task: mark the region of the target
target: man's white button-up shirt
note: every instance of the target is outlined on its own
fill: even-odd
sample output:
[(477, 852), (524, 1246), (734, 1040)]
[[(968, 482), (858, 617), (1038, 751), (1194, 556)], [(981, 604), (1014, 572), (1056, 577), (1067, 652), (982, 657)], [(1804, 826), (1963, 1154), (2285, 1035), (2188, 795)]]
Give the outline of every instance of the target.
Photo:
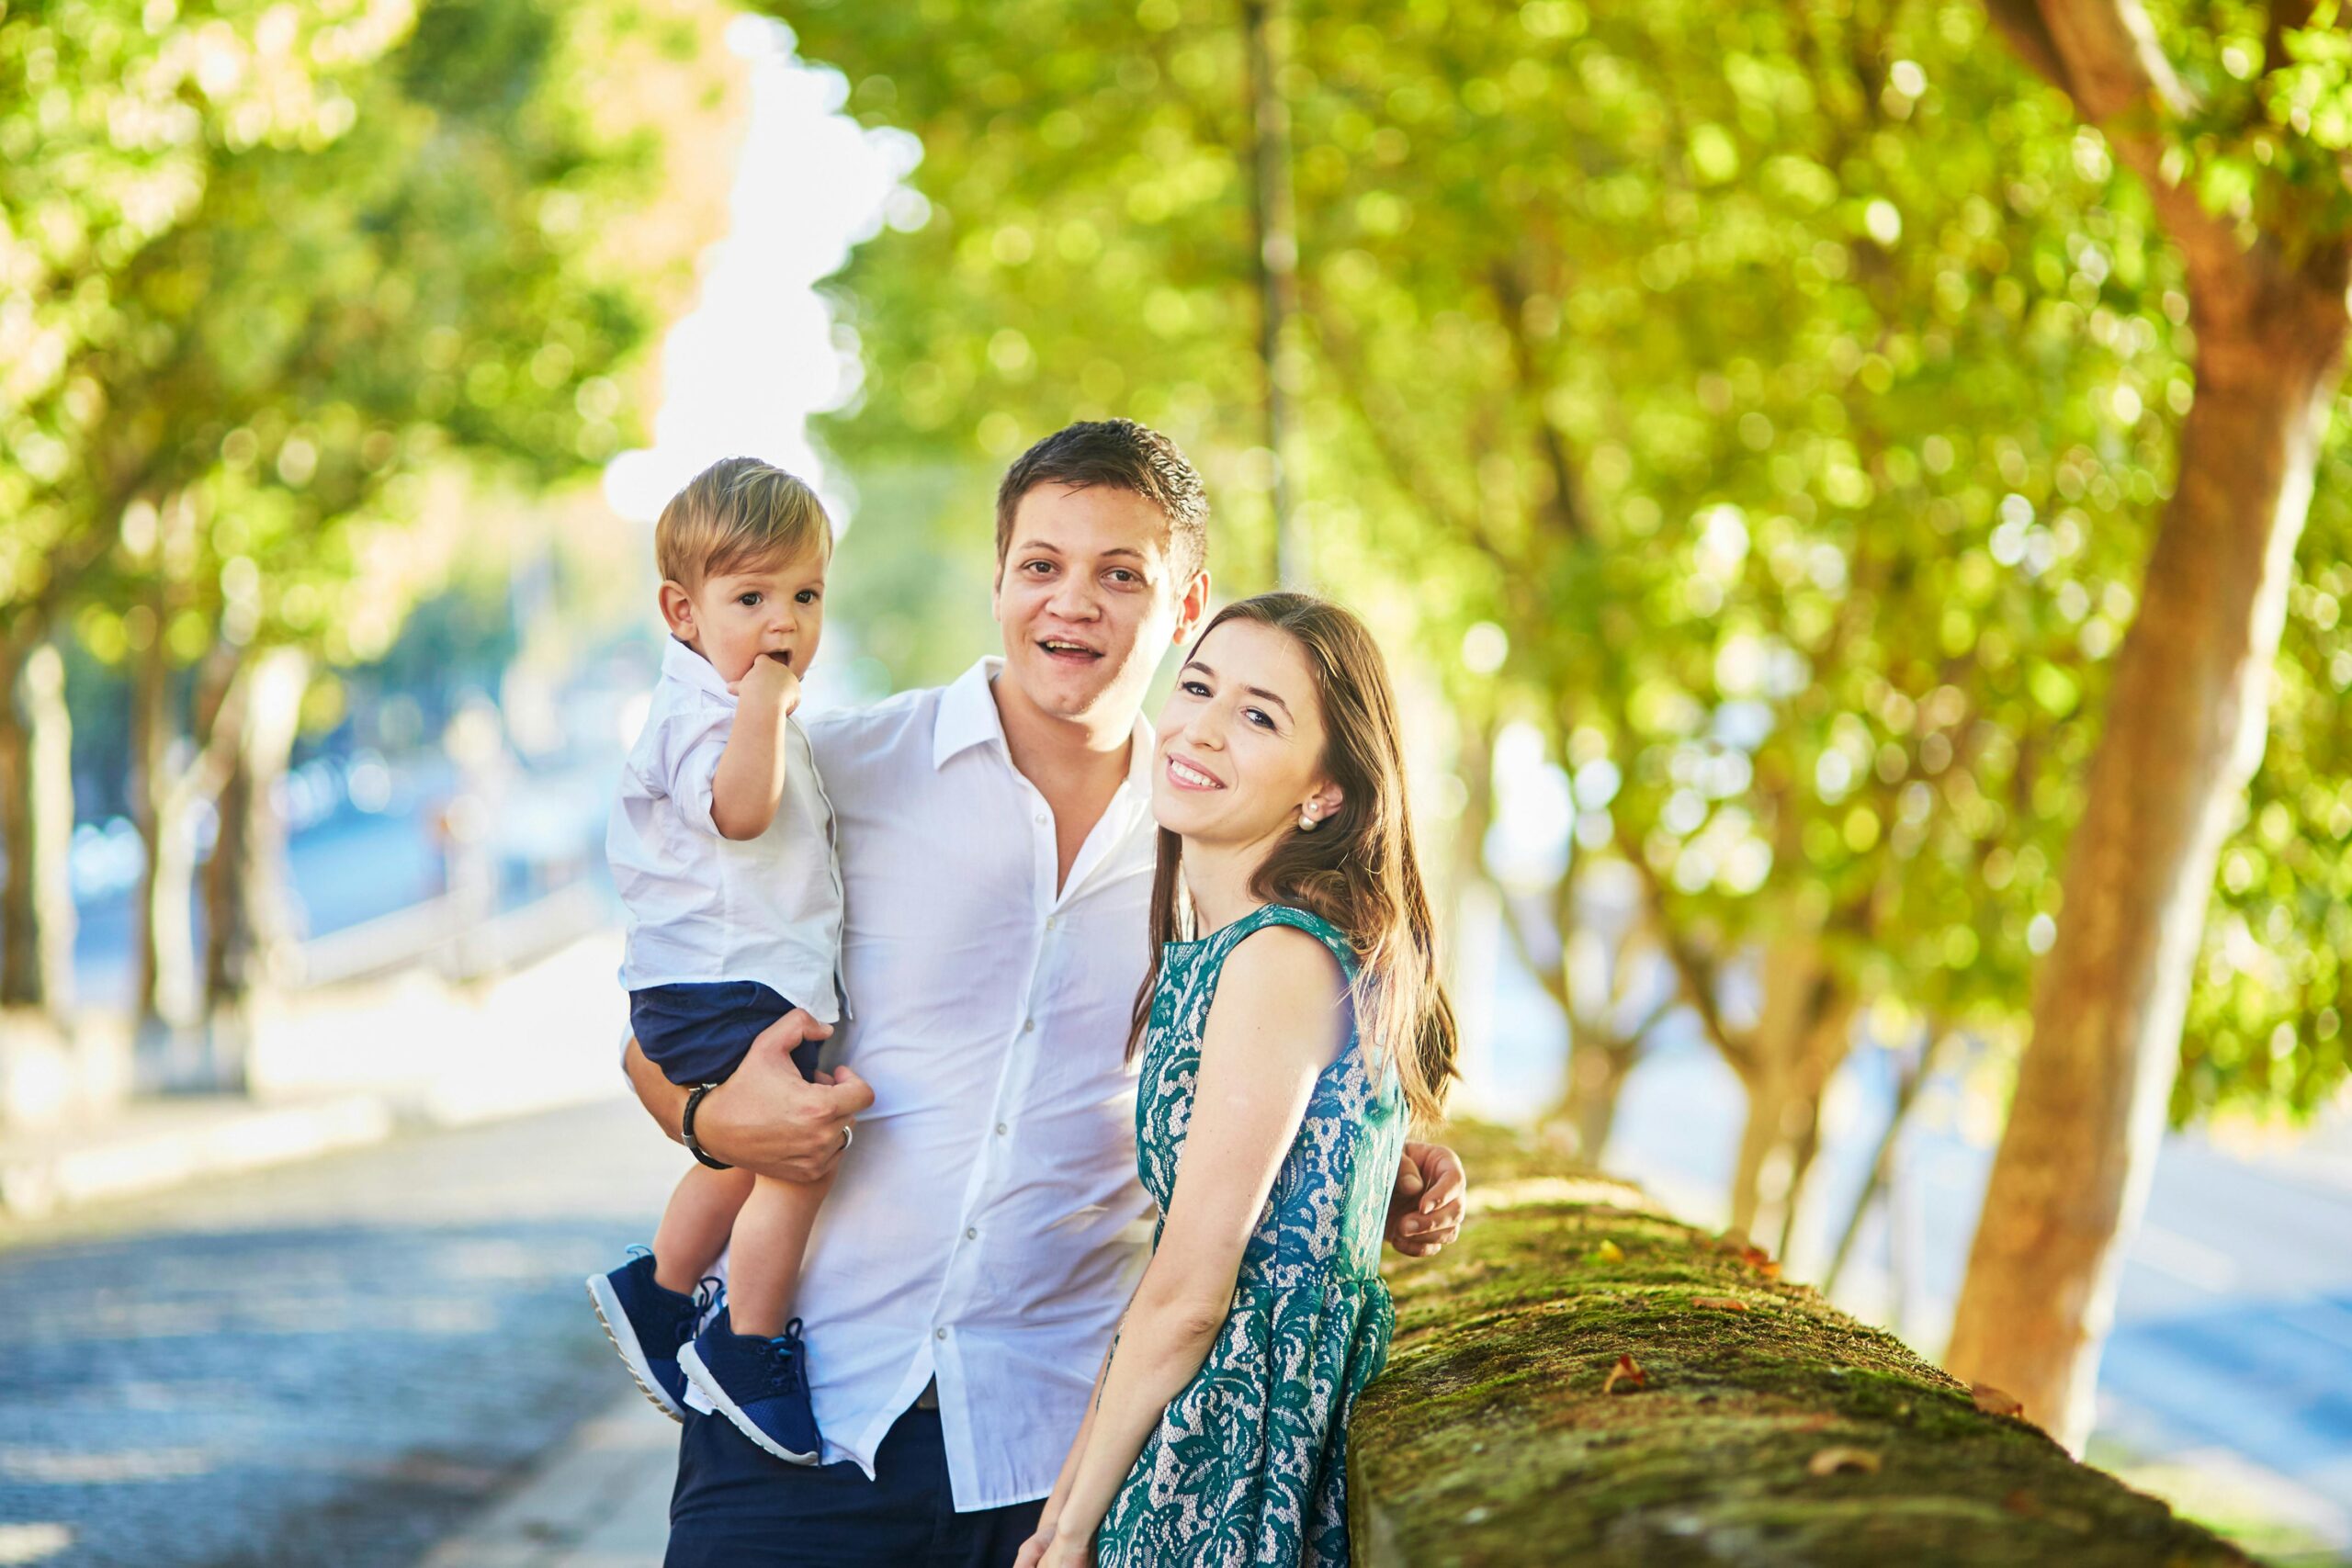
[(826, 1461), (853, 1460), (870, 1474), (882, 1437), (935, 1376), (954, 1502), (961, 1512), (1046, 1495), (1080, 1423), (1091, 1382), (1148, 1248), (1150, 1205), (1135, 1175), (1134, 1075), (1124, 1060), (1131, 1009), (1146, 966), (1154, 841), (1148, 798), (1153, 734), (1138, 720), (1127, 775), (1057, 890), (1055, 821), (1041, 794), (1012, 767), (990, 687), (1001, 660), (986, 660), (948, 686), (809, 718), (807, 730), (835, 810), (846, 907), (842, 965), (853, 1014), (831, 1048), (870, 1083), (876, 1095), (820, 1214), (797, 1292)]

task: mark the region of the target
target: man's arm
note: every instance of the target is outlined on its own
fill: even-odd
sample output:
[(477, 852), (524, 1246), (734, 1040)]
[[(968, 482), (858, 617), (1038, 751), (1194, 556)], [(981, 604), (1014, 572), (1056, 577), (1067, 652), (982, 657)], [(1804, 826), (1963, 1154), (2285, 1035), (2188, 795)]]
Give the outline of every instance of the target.
[(1467, 1178), (1459, 1156), (1449, 1146), (1408, 1142), (1392, 1194), (1386, 1234), (1387, 1243), (1410, 1258), (1432, 1256), (1457, 1238), (1463, 1219)]
[[(806, 1040), (826, 1038), (831, 1029), (797, 1009), (759, 1034), (737, 1072), (705, 1097), (696, 1112), (696, 1140), (713, 1157), (763, 1175), (797, 1182), (817, 1181), (831, 1174), (847, 1143), (845, 1134), (855, 1116), (873, 1103), (873, 1090), (847, 1066), (835, 1070), (831, 1084), (805, 1081), (790, 1059), (790, 1050)], [(690, 1089), (669, 1082), (632, 1040), (623, 1062), (641, 1103), (670, 1138), (682, 1142), (682, 1118)]]

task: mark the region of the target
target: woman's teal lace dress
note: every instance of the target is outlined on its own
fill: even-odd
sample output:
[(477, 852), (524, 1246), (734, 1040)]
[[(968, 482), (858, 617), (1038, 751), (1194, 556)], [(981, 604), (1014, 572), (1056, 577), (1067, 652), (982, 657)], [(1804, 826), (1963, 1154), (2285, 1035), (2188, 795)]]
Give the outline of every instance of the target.
[[(1377, 1271), (1387, 1205), (1404, 1142), (1405, 1113), (1393, 1072), (1375, 1077), (1352, 1027), (1340, 1055), (1319, 1076), (1298, 1133), (1244, 1255), (1229, 1316), (1197, 1376), (1170, 1404), (1102, 1525), (1097, 1546), (1100, 1568), (1172, 1568), (1182, 1565), (1346, 1564), (1349, 1557), (1345, 1492), (1346, 1427), (1357, 1398), (1383, 1367), (1394, 1322), (1393, 1304)], [(1295, 926), (1323, 940), (1352, 978), (1356, 961), (1343, 935), (1317, 915), (1293, 908), (1268, 905), (1194, 942), (1169, 944), (1152, 1006), (1136, 1095), (1140, 1179), (1166, 1212), (1193, 1102), (1202, 1034), (1223, 962), (1238, 942), (1272, 923)]]

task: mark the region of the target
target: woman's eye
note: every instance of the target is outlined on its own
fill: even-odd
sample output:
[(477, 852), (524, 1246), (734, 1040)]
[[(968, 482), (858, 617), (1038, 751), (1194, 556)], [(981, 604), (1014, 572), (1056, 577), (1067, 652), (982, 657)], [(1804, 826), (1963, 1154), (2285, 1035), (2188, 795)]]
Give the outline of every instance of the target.
[(1039, 575), (1052, 571), (1052, 563), (1044, 561), (1031, 561), (1023, 568), (1033, 575)]
[(1200, 682), (1188, 680), (1179, 682), (1180, 689), (1188, 694), (1204, 698), (1209, 694), (1205, 684)]
[(1244, 713), (1252, 722), (1269, 729), (1274, 728), (1274, 725), (1270, 716), (1262, 710), (1252, 708), (1245, 708)]

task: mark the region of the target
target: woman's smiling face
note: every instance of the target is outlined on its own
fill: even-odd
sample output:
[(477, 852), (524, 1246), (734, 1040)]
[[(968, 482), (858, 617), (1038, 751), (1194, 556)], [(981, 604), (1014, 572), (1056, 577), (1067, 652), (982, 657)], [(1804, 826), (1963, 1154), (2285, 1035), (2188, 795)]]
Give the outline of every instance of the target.
[(1159, 721), (1152, 807), (1159, 825), (1201, 845), (1235, 846), (1271, 841), (1298, 825), (1303, 808), (1325, 817), (1337, 807), (1337, 795), (1324, 773), (1325, 729), (1318, 694), (1305, 652), (1289, 634), (1252, 620), (1233, 618), (1207, 632), (1181, 671)]

